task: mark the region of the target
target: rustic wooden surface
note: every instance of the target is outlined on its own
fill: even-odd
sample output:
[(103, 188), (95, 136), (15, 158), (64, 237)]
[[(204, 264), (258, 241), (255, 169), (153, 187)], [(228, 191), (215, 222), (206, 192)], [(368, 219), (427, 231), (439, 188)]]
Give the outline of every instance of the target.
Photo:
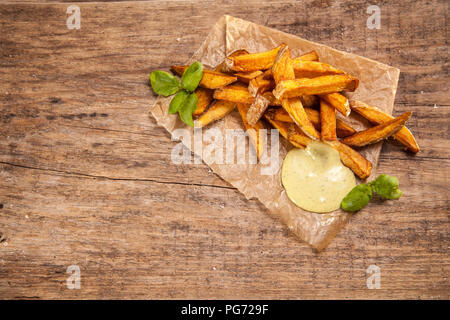
[[(81, 30), (67, 30), (67, 4), (0, 3), (0, 103), (0, 298), (164, 298), (265, 298), (269, 299), (360, 298), (449, 299), (449, 174), (450, 168), (448, 70), (448, 0), (375, 2), (381, 9), (381, 30), (366, 29), (367, 8), (372, 2), (358, 0), (324, 1), (281, 1), (210, 1), (81, 3)], [(404, 196), (396, 202), (370, 204), (368, 208), (355, 215), (327, 249), (319, 254), (294, 237), (256, 201), (247, 201), (239, 192), (210, 171), (206, 165), (173, 165), (169, 158), (174, 144), (165, 130), (159, 127), (147, 113), (155, 98), (149, 89), (147, 79), (150, 71), (183, 62), (198, 48), (212, 26), (224, 14), (229, 14), (387, 63), (402, 69), (394, 114), (411, 110), (415, 113), (409, 124), (423, 150), (416, 156), (409, 155), (393, 144), (384, 144), (378, 171), (399, 176)], [(77, 264), (81, 270), (81, 290), (67, 290), (66, 267)], [(371, 263), (381, 267), (381, 290), (368, 290), (366, 269)]]

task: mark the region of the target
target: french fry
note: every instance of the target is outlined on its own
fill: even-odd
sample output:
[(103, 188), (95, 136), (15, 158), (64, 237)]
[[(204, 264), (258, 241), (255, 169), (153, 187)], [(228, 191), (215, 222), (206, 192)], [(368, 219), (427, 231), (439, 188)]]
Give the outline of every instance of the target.
[(236, 103), (222, 100), (218, 100), (205, 112), (194, 122), (194, 126), (198, 128), (204, 127), (209, 124), (220, 119), (221, 119), (231, 112), (236, 107)]
[[(217, 66), (214, 70), (218, 72), (227, 73), (231, 72), (232, 70), (226, 68), (225, 63), (225, 59), (222, 63)], [(228, 55), (227, 57), (233, 57), (250, 53), (246, 50), (244, 49), (241, 49), (237, 50)]]
[(300, 97), (300, 98), (304, 107), (313, 107), (319, 104), (319, 100), (317, 96), (313, 95), (304, 95)]
[(264, 149), (263, 141), (260, 141), (259, 130), (264, 129), (263, 125), (262, 125), (261, 121), (259, 121), (254, 125), (250, 125), (247, 121), (246, 119), (248, 110), (249, 109), (249, 105), (238, 103), (237, 106), (239, 112), (243, 121), (244, 126), (257, 153), (258, 160), (262, 156)]
[(293, 60), (293, 67), (295, 74), (295, 78), (312, 78), (320, 76), (328, 75), (332, 75), (345, 74), (345, 72), (325, 63), (314, 61)]
[(194, 116), (197, 116), (203, 113), (206, 109), (211, 103), (213, 99), (213, 90), (199, 87), (195, 90), (195, 92), (198, 98), (197, 108), (196, 109), (193, 113)]
[(321, 99), (325, 100), (327, 102), (337, 110), (343, 115), (346, 117), (349, 116), (351, 111), (348, 100), (345, 96), (339, 93), (331, 93), (329, 94), (321, 95)]
[(298, 148), (305, 148), (308, 143), (313, 140), (310, 139), (300, 131), (295, 130), (296, 125), (293, 123), (284, 122), (275, 120), (271, 118), (269, 114), (266, 113), (264, 116), (273, 127), (277, 129), (282, 136), (294, 146)]
[(268, 107), (270, 103), (270, 100), (265, 97), (263, 96), (265, 95), (258, 94), (255, 98), (254, 102), (251, 104), (249, 108), (246, 116), (247, 122), (251, 125), (255, 125), (257, 122), (262, 116)]
[(325, 94), (338, 92), (346, 90), (347, 91), (354, 91), (358, 86), (358, 79), (350, 75), (329, 75), (313, 78), (305, 78), (282, 81), (276, 85), (276, 87), (273, 91), (276, 98), (291, 98), (306, 95)]
[(350, 146), (361, 147), (367, 145), (372, 144), (387, 138), (399, 131), (410, 117), (413, 112), (406, 112), (396, 118), (390, 120), (374, 127), (358, 132), (352, 135), (341, 140), (341, 142)]
[(309, 52), (298, 57), (294, 59), (293, 58), (295, 64), (295, 61), (319, 61), (319, 57), (316, 51), (312, 50), (314, 51)]
[(235, 76), (237, 77), (238, 81), (248, 84), (250, 81), (258, 76), (262, 75), (263, 73), (263, 72), (259, 70), (257, 71), (250, 72), (244, 73), (236, 73)]
[[(352, 135), (357, 131), (341, 120), (336, 118), (336, 129), (338, 138), (343, 138)], [(289, 114), (282, 108), (272, 109), (266, 112), (268, 116), (277, 121), (286, 122), (293, 122), (293, 121)], [(304, 108), (305, 111), (309, 119), (316, 129), (316, 130), (320, 130), (321, 128), (319, 111), (309, 108)]]
[(269, 72), (266, 72), (262, 74), (249, 81), (248, 91), (252, 94), (255, 98), (258, 93), (264, 93), (264, 92), (273, 90), (274, 87), (275, 89), (275, 84), (270, 72), (270, 77), (266, 74)]
[(253, 103), (255, 99), (249, 92), (247, 86), (240, 84), (232, 84), (216, 90), (214, 92), (213, 97), (218, 100), (223, 100), (230, 101), (238, 103), (247, 104), (249, 105)]
[(228, 57), (225, 61), (225, 66), (230, 69), (234, 71), (241, 72), (248, 72), (268, 69), (272, 66), (279, 49), (281, 48), (281, 45), (271, 50), (263, 52), (243, 55), (232, 57)]
[[(215, 89), (223, 87), (237, 81), (237, 77), (219, 72), (211, 70), (203, 69), (203, 76), (199, 84), (201, 87), (209, 89)], [(182, 76), (185, 70), (189, 66), (172, 66), (171, 69), (180, 76)]]
[(314, 140), (320, 139), (320, 135), (315, 128), (309, 119), (305, 111), (299, 98), (291, 98), (287, 99), (282, 99), (282, 106), (287, 112), (303, 132), (305, 134), (310, 138)]
[(276, 85), (277, 84), (284, 80), (288, 80), (295, 79), (295, 76), (292, 61), (290, 57), (290, 50), (286, 45), (282, 45), (279, 50), (271, 69), (272, 75)]
[(320, 115), (321, 135), (321, 139), (330, 141), (331, 140), (337, 140), (336, 129), (336, 109), (334, 108), (325, 101), (321, 99), (320, 106)]
[[(379, 109), (375, 107), (370, 106), (362, 102), (356, 101), (351, 101), (350, 104), (352, 110), (359, 114), (373, 124), (378, 125), (386, 122), (395, 118), (385, 113)], [(416, 141), (413, 135), (408, 128), (404, 126), (396, 133), (391, 136), (405, 146), (411, 151), (415, 153), (419, 152), (420, 150), (419, 146)]]
[(352, 170), (359, 178), (363, 180), (370, 176), (372, 168), (371, 162), (366, 159), (360, 154), (356, 151), (350, 147), (336, 140), (332, 141), (324, 141), (329, 145), (335, 149), (339, 152), (340, 158), (343, 164)]

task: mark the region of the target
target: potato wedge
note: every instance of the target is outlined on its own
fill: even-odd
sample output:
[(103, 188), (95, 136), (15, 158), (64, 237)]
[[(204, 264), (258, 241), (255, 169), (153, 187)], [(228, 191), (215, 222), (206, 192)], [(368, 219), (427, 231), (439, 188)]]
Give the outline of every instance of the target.
[(321, 139), (330, 141), (333, 140), (337, 140), (336, 129), (336, 109), (323, 100), (321, 100), (320, 105), (320, 115), (321, 135)]
[(320, 135), (315, 128), (309, 119), (307, 115), (299, 98), (291, 98), (287, 99), (282, 99), (282, 106), (287, 112), (303, 132), (306, 135), (310, 138), (314, 140), (320, 139)]
[(241, 72), (248, 72), (260, 70), (264, 70), (268, 69), (272, 66), (279, 49), (283, 46), (283, 44), (273, 49), (268, 51), (231, 57), (227, 58), (225, 62), (226, 67), (234, 71)]
[[(211, 70), (203, 69), (203, 76), (198, 86), (205, 88), (210, 89), (215, 89), (223, 87), (237, 81), (237, 77), (219, 72)], [(171, 69), (180, 76), (182, 76), (185, 70), (189, 66), (172, 66)]]
[[(218, 72), (227, 73), (231, 72), (232, 70), (226, 68), (225, 63), (225, 59), (222, 63), (217, 66), (214, 70)], [(237, 50), (228, 55), (227, 57), (233, 57), (250, 53), (246, 50), (244, 49), (241, 49)]]
[[(343, 138), (352, 135), (357, 131), (344, 122), (339, 119), (336, 119), (336, 131), (338, 138)], [(282, 108), (272, 109), (266, 112), (268, 116), (277, 121), (288, 122), (293, 122), (293, 121), (289, 114)], [(311, 122), (318, 131), (321, 129), (320, 120), (320, 116), (319, 111), (309, 108), (304, 108), (307, 115)]]
[(292, 61), (290, 57), (290, 52), (289, 48), (284, 44), (279, 50), (271, 69), (272, 75), (276, 85), (277, 84), (284, 80), (288, 80), (295, 79), (295, 76)]
[(342, 143), (352, 146), (360, 147), (378, 142), (389, 137), (399, 131), (410, 117), (413, 112), (406, 112), (396, 118), (390, 120), (374, 127), (361, 131), (354, 134), (341, 140)]
[(246, 116), (247, 122), (251, 125), (255, 125), (259, 120), (267, 109), (270, 103), (270, 100), (265, 97), (261, 94), (258, 94), (255, 98), (254, 102), (251, 104), (249, 108)]
[(241, 72), (242, 73), (236, 73), (235, 76), (237, 77), (238, 81), (248, 84), (250, 81), (258, 76), (262, 75), (263, 73), (263, 72), (259, 70), (257, 71), (249, 72), (245, 73)]
[(263, 153), (264, 149), (263, 141), (260, 141), (259, 136), (259, 130), (264, 129), (263, 125), (262, 125), (261, 121), (256, 121), (258, 122), (254, 125), (250, 125), (246, 120), (249, 107), (249, 105), (237, 103), (237, 107), (243, 121), (244, 126), (256, 151), (258, 159), (260, 159)]
[(345, 74), (345, 72), (330, 65), (325, 63), (314, 61), (293, 60), (293, 67), (295, 74), (295, 78), (312, 78), (320, 76), (331, 75)]
[[(390, 120), (394, 119), (394, 117), (385, 113), (379, 109), (375, 107), (370, 106), (362, 102), (356, 101), (351, 101), (350, 106), (352, 110), (359, 114), (373, 124), (378, 125), (386, 122)], [(410, 130), (405, 126), (396, 133), (391, 136), (408, 148), (407, 149), (414, 153), (420, 152), (419, 146)]]
[(220, 100), (216, 100), (214, 104), (195, 121), (194, 124), (195, 127), (200, 128), (204, 127), (207, 125), (224, 117), (236, 108), (236, 103), (228, 101)]
[(273, 90), (275, 88), (275, 84), (274, 80), (270, 78), (266, 79), (267, 76), (266, 73), (263, 74), (253, 79), (249, 82), (248, 90), (255, 98), (258, 93), (262, 93)]
[(338, 92), (346, 90), (349, 91), (354, 91), (358, 86), (358, 79), (350, 75), (329, 75), (313, 78), (305, 78), (281, 81), (273, 91), (276, 98), (291, 98), (306, 95), (325, 94)]
[(246, 104), (250, 105), (254, 102), (255, 98), (249, 93), (248, 89), (245, 85), (237, 83), (239, 84), (234, 84), (223, 87), (214, 91), (213, 97), (218, 100), (223, 100)]
[(298, 57), (294, 59), (293, 58), (295, 64), (295, 61), (319, 61), (319, 57), (316, 51), (312, 50), (314, 51), (309, 52)]
[(351, 111), (348, 100), (345, 96), (339, 93), (332, 93), (328, 94), (322, 95), (320, 97), (332, 106), (337, 110), (343, 115), (346, 117), (349, 116)]
[(295, 130), (296, 125), (293, 123), (278, 121), (273, 119), (266, 113), (264, 116), (271, 125), (278, 130), (281, 135), (294, 146), (298, 148), (305, 148), (308, 143), (313, 140), (310, 139), (300, 131)]
[(343, 164), (352, 170), (359, 178), (363, 180), (370, 176), (372, 169), (372, 163), (365, 158), (359, 153), (350, 147), (336, 140), (332, 141), (324, 141), (329, 145), (335, 149), (339, 152), (340, 158)]
[(203, 113), (213, 100), (213, 90), (200, 87), (198, 87), (195, 91), (196, 94), (198, 98), (197, 108), (196, 109), (193, 113), (194, 116), (197, 116)]

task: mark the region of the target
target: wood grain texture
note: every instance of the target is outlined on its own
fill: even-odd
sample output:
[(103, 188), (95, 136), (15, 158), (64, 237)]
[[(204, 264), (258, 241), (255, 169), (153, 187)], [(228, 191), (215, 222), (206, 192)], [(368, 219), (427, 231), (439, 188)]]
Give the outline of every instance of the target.
[[(382, 13), (380, 30), (366, 29), (366, 9), (371, 3), (364, 1), (289, 1), (285, 2), (197, 1), (81, 3), (81, 30), (68, 30), (65, 25), (67, 4), (0, 4), (0, 107), (0, 298), (250, 298), (261, 299), (368, 298), (449, 299), (449, 173), (450, 169), (448, 73), (448, 1), (431, 0), (422, 2), (408, 1), (397, 2), (377, 1)], [(223, 14), (229, 14), (390, 64), (401, 69), (394, 115), (410, 110), (415, 113), (408, 123), (423, 150), (416, 156), (405, 153), (395, 143), (384, 143), (378, 170), (399, 177), (404, 196), (396, 202), (375, 201), (355, 216), (324, 252), (317, 253), (291, 235), (280, 223), (269, 217), (264, 207), (256, 201), (246, 199), (232, 187), (211, 172), (206, 165), (173, 165), (169, 159), (174, 144), (165, 130), (159, 127), (147, 113), (155, 98), (148, 86), (148, 74), (154, 70), (185, 62), (199, 46), (212, 26)], [(371, 263), (381, 267), (381, 290), (367, 290), (366, 269)], [(66, 268), (74, 264), (81, 267), (81, 290), (68, 290)]]

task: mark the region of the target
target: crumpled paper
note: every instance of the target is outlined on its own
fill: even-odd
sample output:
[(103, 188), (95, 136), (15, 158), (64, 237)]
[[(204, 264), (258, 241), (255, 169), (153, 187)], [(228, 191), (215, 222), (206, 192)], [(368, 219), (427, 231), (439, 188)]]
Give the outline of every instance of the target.
[[(353, 93), (347, 94), (349, 98), (362, 101), (368, 104), (373, 105), (392, 115), (392, 112), (399, 74), (399, 69), (353, 54), (341, 51), (263, 26), (247, 21), (229, 16), (223, 16), (212, 29), (202, 45), (187, 63), (197, 60), (212, 68), (221, 63), (227, 55), (238, 49), (245, 49), (252, 53), (271, 49), (284, 42), (290, 47), (293, 58), (314, 49), (318, 54), (321, 61), (328, 63), (357, 77), (360, 81), (359, 88)], [(350, 214), (340, 210), (331, 213), (321, 214), (305, 211), (294, 205), (287, 197), (281, 183), (281, 169), (282, 161), (291, 146), (280, 137), (279, 170), (273, 175), (261, 175), (260, 164), (217, 164), (201, 155), (197, 155), (210, 166), (213, 171), (244, 194), (247, 199), (256, 198), (297, 236), (318, 250), (325, 248), (349, 219)], [(190, 129), (193, 136), (192, 128), (189, 128), (179, 120), (177, 115), (168, 115), (168, 109), (171, 98), (159, 97), (151, 109), (151, 113), (158, 123), (171, 133), (178, 128)], [(225, 136), (224, 129), (243, 129), (242, 121), (237, 111), (234, 111), (223, 119), (204, 128), (203, 133), (214, 128), (221, 130)], [(382, 142), (363, 148), (361, 152), (373, 165), (374, 169), (369, 180), (374, 177)], [(357, 130), (365, 129), (368, 123), (354, 114), (345, 120)], [(183, 140), (186, 147), (193, 151), (192, 142)]]

